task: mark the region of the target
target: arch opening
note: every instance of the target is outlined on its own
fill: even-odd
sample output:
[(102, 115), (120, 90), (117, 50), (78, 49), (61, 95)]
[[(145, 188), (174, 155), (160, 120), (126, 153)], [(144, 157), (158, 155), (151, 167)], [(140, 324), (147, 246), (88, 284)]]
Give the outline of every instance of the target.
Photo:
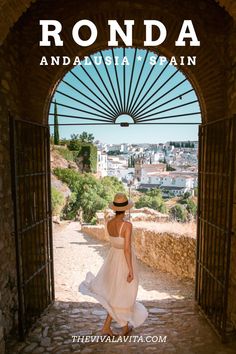
[(53, 120), (55, 115), (55, 104), (57, 108), (57, 115), (59, 119), (58, 125), (102, 125), (119, 123), (118, 117), (124, 114), (132, 118), (125, 123), (140, 124), (170, 124), (199, 124), (201, 120), (201, 110), (199, 100), (196, 92), (187, 76), (183, 72), (181, 66), (174, 65), (164, 56), (149, 50), (140, 49), (136, 47), (126, 48), (119, 47), (114, 49), (107, 49), (85, 56), (83, 60), (77, 59), (78, 65), (73, 66), (60, 81), (55, 90), (50, 104), (49, 115), (49, 125), (54, 126)]

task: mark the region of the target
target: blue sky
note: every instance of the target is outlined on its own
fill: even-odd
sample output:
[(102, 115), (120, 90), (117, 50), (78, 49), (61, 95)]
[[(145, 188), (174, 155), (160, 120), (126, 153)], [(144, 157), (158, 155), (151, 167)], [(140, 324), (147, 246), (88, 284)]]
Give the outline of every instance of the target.
[[(90, 60), (101, 60), (101, 65), (85, 65), (84, 61), (66, 74), (63, 80), (58, 86), (53, 98), (57, 103), (58, 113), (67, 117), (59, 117), (59, 123), (92, 123), (87, 118), (101, 119), (109, 122), (120, 114), (116, 122), (127, 121), (132, 123), (133, 119), (122, 112), (134, 114), (144, 122), (154, 118), (163, 118), (158, 122), (193, 122), (200, 123), (201, 119), (200, 114), (174, 118), (162, 119), (167, 116), (200, 112), (199, 106), (196, 95), (191, 85), (184, 75), (174, 66), (166, 62), (160, 65), (160, 57), (155, 66), (150, 65), (150, 56), (158, 58), (157, 54), (138, 49), (136, 54), (134, 48), (126, 48), (124, 53), (123, 48), (114, 48), (114, 54), (119, 65), (104, 65), (99, 53), (95, 53)], [(198, 125), (148, 125), (138, 124), (122, 127), (118, 124), (106, 125), (60, 126), (60, 137), (69, 138), (72, 133), (80, 134), (85, 131), (94, 135), (95, 139), (107, 143), (152, 143), (165, 142), (171, 140), (198, 140)], [(111, 49), (102, 52), (104, 59), (109, 57), (113, 60)], [(130, 65), (120, 65), (125, 55)], [(51, 104), (50, 113), (54, 113), (54, 104)], [(49, 118), (49, 123), (53, 123), (53, 114)], [(78, 118), (68, 118), (69, 114)], [(53, 134), (53, 126), (50, 130)], [(69, 107), (60, 106), (62, 104)]]

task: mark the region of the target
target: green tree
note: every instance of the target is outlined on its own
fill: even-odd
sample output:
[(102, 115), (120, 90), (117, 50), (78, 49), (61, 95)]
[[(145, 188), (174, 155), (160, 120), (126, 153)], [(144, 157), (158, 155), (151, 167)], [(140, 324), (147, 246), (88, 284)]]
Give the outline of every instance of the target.
[(104, 190), (99, 180), (97, 180), (94, 176), (87, 174), (83, 177), (83, 179), (79, 193), (80, 205), (82, 207), (83, 213), (83, 217), (85, 222), (90, 222), (95, 216), (97, 211), (103, 210), (107, 205), (107, 201), (103, 198), (103, 194)]
[(83, 171), (95, 173), (97, 170), (97, 147), (92, 144), (82, 143), (81, 144), (81, 148), (77, 155), (78, 157), (82, 157)]
[(117, 178), (113, 177), (105, 177), (100, 180), (95, 178), (92, 174), (88, 173), (83, 174), (76, 172), (78, 171), (67, 169), (58, 168), (54, 169), (54, 173), (62, 182), (66, 183), (71, 190), (72, 194), (69, 202), (67, 206), (64, 210), (64, 218), (74, 219), (81, 208), (83, 213), (83, 218), (85, 222), (94, 222), (95, 217), (97, 211), (103, 210), (114, 197), (115, 193), (124, 191), (123, 185)]
[(80, 150), (81, 145), (81, 141), (79, 139), (79, 135), (77, 134), (73, 134), (70, 136), (70, 140), (68, 145), (68, 149), (74, 151), (76, 151)]
[(93, 143), (94, 139), (94, 138), (93, 134), (88, 134), (88, 133), (84, 131), (85, 132), (83, 132), (79, 135), (79, 139), (81, 142), (88, 143)]
[(59, 131), (58, 120), (57, 105), (55, 100), (54, 109), (54, 143), (55, 145), (59, 145)]
[(142, 195), (135, 204), (135, 207), (139, 209), (140, 208), (147, 207), (158, 211), (162, 213), (165, 213), (166, 211), (166, 207), (163, 200), (162, 196), (162, 192), (157, 188), (155, 188), (149, 190)]
[(171, 208), (169, 212), (171, 219), (180, 222), (186, 222), (187, 220), (187, 212), (185, 208), (181, 205), (177, 204)]
[(188, 191), (184, 193), (183, 198), (187, 199), (191, 196), (191, 192)]
[(108, 203), (113, 199), (115, 194), (119, 192), (125, 192), (124, 186), (122, 182), (117, 179), (116, 177), (112, 176), (106, 176), (101, 179), (101, 183), (103, 187), (103, 197), (107, 202)]
[[(81, 157), (82, 159), (82, 168), (83, 172), (90, 172), (95, 173), (97, 169), (97, 147), (91, 143), (82, 142), (78, 134), (72, 134), (71, 137), (70, 141), (68, 145), (68, 149), (75, 152), (74, 157), (76, 162), (76, 158)], [(91, 135), (93, 134), (88, 134)]]
[(186, 204), (188, 199), (189, 197), (190, 199), (191, 193), (187, 191), (187, 193), (186, 191), (180, 199), (179, 202), (181, 204)]

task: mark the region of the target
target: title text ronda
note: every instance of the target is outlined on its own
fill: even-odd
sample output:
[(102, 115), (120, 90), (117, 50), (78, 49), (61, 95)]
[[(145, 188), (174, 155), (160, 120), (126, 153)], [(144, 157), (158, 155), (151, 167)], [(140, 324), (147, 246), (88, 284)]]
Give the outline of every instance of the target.
[[(98, 32), (96, 25), (91, 20), (84, 19), (75, 23), (72, 29), (72, 37), (76, 44), (82, 47), (86, 47), (91, 45), (97, 40)], [(134, 20), (124, 20), (125, 31), (124, 31), (116, 20), (108, 20), (109, 32), (109, 37), (108, 46), (118, 46), (117, 34), (119, 35), (125, 46), (133, 46), (133, 32)], [(144, 20), (145, 34), (144, 46), (157, 46), (162, 44), (165, 40), (167, 36), (167, 30), (165, 26), (161, 21), (155, 20)], [(39, 43), (40, 46), (51, 46), (53, 40), (55, 46), (63, 46), (63, 41), (61, 38), (60, 34), (62, 30), (62, 24), (56, 20), (40, 20), (40, 24), (42, 27), (42, 38)], [(184, 20), (177, 39), (175, 42), (175, 46), (186, 46), (186, 39), (189, 39), (189, 46), (200, 46), (200, 42), (197, 37), (194, 26), (191, 20)], [(80, 35), (80, 31), (82, 27), (87, 27), (90, 31), (90, 36), (86, 39), (82, 39)], [(159, 29), (158, 38), (153, 38), (153, 28)]]

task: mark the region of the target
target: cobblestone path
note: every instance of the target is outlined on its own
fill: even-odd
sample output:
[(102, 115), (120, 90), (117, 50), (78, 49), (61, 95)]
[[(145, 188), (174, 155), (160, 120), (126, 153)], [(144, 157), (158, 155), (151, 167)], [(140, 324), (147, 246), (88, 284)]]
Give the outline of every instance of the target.
[[(10, 339), (7, 345), (7, 354), (24, 353), (55, 353), (59, 354), (74, 353), (120, 353), (124, 350), (128, 353), (150, 353), (211, 354), (236, 354), (236, 341), (229, 344), (221, 344), (218, 338), (206, 321), (199, 313), (193, 299), (194, 285), (191, 281), (178, 279), (173, 276), (155, 271), (139, 262), (140, 282), (138, 298), (148, 309), (149, 315), (145, 323), (132, 331), (130, 337), (123, 338), (119, 336), (115, 338), (113, 342), (100, 336), (100, 331), (107, 312), (93, 299), (78, 292), (78, 285), (84, 278), (87, 271), (89, 270), (96, 274), (109, 248), (109, 244), (105, 243), (84, 235), (80, 232), (78, 223), (71, 223), (62, 230), (54, 233), (54, 249), (56, 302), (45, 311), (30, 332), (25, 342), (18, 342), (14, 339)], [(119, 332), (120, 328), (112, 322), (113, 331)]]

